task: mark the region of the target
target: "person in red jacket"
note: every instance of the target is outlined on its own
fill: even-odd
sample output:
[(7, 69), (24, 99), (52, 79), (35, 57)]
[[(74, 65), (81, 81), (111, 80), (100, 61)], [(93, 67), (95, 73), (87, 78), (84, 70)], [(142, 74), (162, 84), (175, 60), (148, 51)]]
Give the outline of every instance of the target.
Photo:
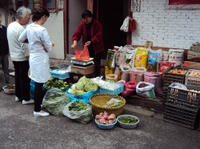
[(71, 48), (74, 49), (77, 45), (78, 42), (81, 38), (82, 36), (82, 41), (83, 45), (88, 47), (89, 53), (91, 55), (89, 56), (94, 58), (95, 68), (95, 76), (99, 76), (100, 74), (100, 68), (101, 54), (104, 50), (103, 37), (103, 33), (102, 24), (98, 21), (93, 18), (93, 14), (88, 10), (85, 10), (82, 14), (82, 21), (75, 32), (72, 37), (73, 45), (72, 43)]

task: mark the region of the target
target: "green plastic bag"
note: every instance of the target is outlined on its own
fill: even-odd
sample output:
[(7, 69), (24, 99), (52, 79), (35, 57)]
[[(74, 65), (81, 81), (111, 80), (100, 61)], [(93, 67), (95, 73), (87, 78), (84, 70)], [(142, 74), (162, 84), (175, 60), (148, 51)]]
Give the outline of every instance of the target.
[(42, 104), (45, 109), (52, 114), (58, 116), (62, 116), (62, 112), (64, 108), (64, 106), (68, 104), (69, 102), (69, 98), (66, 92), (64, 92), (61, 90), (57, 88), (51, 88), (53, 89), (49, 89), (46, 93), (43, 99), (43, 103)]
[(93, 116), (92, 115), (92, 110), (91, 105), (87, 104), (87, 109), (85, 110), (75, 111), (71, 110), (70, 112), (69, 107), (73, 102), (77, 102), (75, 101), (74, 101), (69, 103), (64, 107), (63, 111), (63, 115), (64, 115), (69, 118), (73, 120), (77, 121), (83, 124), (86, 124), (91, 121)]

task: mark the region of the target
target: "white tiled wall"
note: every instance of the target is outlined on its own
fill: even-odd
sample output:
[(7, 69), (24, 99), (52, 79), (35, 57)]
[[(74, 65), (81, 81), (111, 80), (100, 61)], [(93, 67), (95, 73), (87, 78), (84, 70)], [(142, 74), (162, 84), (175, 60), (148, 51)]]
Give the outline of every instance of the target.
[(150, 40), (153, 41), (153, 45), (156, 46), (176, 48), (182, 48), (189, 49), (192, 43), (199, 41), (200, 42), (200, 5), (195, 5), (195, 7), (199, 8), (199, 10), (173, 10), (167, 9), (171, 6), (168, 6), (168, 0), (141, 0), (141, 8), (140, 12), (133, 11), (133, 17), (136, 19), (137, 23), (137, 30), (133, 33), (132, 34), (132, 44), (135, 45), (144, 45), (146, 40)]

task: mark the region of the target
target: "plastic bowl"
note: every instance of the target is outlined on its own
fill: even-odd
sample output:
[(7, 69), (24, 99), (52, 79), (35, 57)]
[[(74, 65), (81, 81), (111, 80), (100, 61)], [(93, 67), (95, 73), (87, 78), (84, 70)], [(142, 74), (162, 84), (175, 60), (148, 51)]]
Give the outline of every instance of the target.
[(103, 124), (99, 123), (95, 118), (95, 122), (98, 128), (99, 127), (101, 129), (110, 129), (114, 128), (115, 124), (116, 126), (117, 120), (117, 118), (114, 123), (110, 124)]
[[(120, 127), (128, 129), (136, 128), (138, 125), (140, 121), (139, 118), (133, 115), (127, 114), (123, 114), (125, 115), (120, 115), (117, 117), (117, 121), (118, 121)], [(119, 121), (119, 118), (124, 117), (126, 116), (129, 116), (134, 118), (138, 120), (136, 123), (130, 124), (124, 123)]]

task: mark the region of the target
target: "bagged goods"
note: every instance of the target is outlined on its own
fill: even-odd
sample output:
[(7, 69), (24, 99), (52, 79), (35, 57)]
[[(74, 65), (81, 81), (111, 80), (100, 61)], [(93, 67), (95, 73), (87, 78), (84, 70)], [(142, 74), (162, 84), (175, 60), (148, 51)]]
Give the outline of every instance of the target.
[(139, 82), (136, 87), (136, 93), (140, 96), (148, 98), (150, 98), (154, 99), (155, 97), (154, 89), (154, 85), (151, 83), (143, 82)]
[(162, 50), (155, 50), (155, 51), (150, 49), (149, 51), (148, 58), (147, 70), (149, 71), (153, 71), (153, 72), (157, 71), (158, 62), (161, 58), (162, 54)]
[(144, 74), (146, 71), (146, 69), (144, 68), (135, 68), (131, 70), (130, 73), (130, 81), (134, 81), (139, 82), (144, 80)]
[[(77, 121), (83, 124), (87, 124), (88, 122), (92, 120), (92, 109), (90, 105), (88, 104), (86, 104), (80, 101), (74, 101), (69, 103), (64, 107), (63, 111), (63, 115), (64, 115), (69, 118), (73, 120)], [(82, 108), (77, 108), (77, 104), (82, 105)]]
[(135, 60), (135, 67), (139, 67), (146, 68), (148, 55), (148, 49), (142, 47), (138, 47), (140, 48), (137, 48)]
[(163, 75), (165, 71), (166, 72), (169, 68), (174, 66), (176, 64), (171, 62), (165, 61), (159, 61), (159, 73), (160, 71)]
[(162, 59), (160, 60), (164, 61), (168, 61), (169, 57), (169, 52), (167, 51), (162, 51)]
[(175, 63), (175, 67), (176, 66), (180, 65), (183, 60), (184, 56), (184, 50), (180, 50), (170, 49), (169, 52), (169, 62), (174, 62)]
[(195, 61), (199, 62), (200, 60), (200, 51), (195, 51), (189, 50), (187, 53), (187, 59), (191, 61)]
[(44, 108), (48, 110), (51, 114), (59, 116), (61, 116), (65, 105), (67, 105), (69, 102), (69, 98), (67, 94), (61, 90), (57, 88), (51, 88), (53, 89), (49, 89), (46, 93), (43, 99), (43, 100), (42, 104)]

